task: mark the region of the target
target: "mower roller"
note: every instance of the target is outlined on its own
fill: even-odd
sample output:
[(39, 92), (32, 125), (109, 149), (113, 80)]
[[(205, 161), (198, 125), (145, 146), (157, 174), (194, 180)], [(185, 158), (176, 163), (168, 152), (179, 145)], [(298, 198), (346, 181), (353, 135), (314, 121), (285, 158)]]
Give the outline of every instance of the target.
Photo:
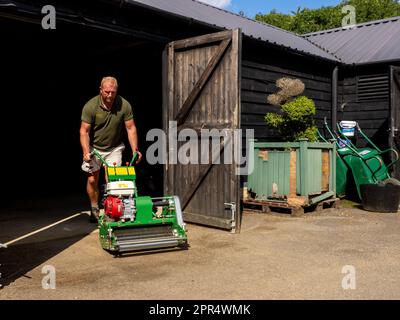
[(116, 255), (127, 252), (142, 250), (177, 247), (187, 248), (187, 236), (179, 199), (177, 196), (168, 196), (157, 198), (152, 198), (148, 196), (139, 196), (136, 185), (136, 175), (134, 163), (138, 154), (135, 152), (130, 163), (126, 162), (126, 166), (116, 166), (115, 163), (111, 167), (94, 148), (92, 152), (105, 166), (107, 181), (104, 198), (104, 211), (101, 210), (98, 222), (99, 234), (99, 238), (102, 248)]

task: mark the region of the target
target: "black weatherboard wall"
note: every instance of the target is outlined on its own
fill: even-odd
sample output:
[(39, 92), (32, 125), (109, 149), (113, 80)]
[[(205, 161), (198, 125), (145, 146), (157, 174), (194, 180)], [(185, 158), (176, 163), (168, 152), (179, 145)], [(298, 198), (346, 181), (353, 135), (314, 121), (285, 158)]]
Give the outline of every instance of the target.
[[(338, 103), (337, 111), (338, 116), (338, 120), (352, 120), (357, 121), (364, 132), (379, 148), (384, 149), (391, 147), (398, 151), (400, 150), (398, 135), (399, 121), (398, 115), (400, 110), (400, 96), (396, 94), (398, 86), (396, 83), (396, 78), (391, 78), (391, 67), (399, 64), (395, 62), (387, 62), (389, 63), (371, 64), (362, 66), (344, 67), (339, 70)], [(393, 169), (392, 176), (400, 179), (400, 164), (397, 162)], [(356, 142), (358, 146), (362, 147), (366, 145), (366, 141), (360, 137), (356, 136)], [(386, 161), (390, 162), (394, 157), (390, 158), (390, 154), (386, 154)]]
[(250, 39), (244, 42), (243, 49), (242, 74), (241, 82), (242, 94), (242, 129), (255, 129), (255, 139), (272, 140), (280, 140), (279, 136), (265, 124), (264, 117), (267, 112), (279, 112), (279, 108), (268, 104), (267, 99), (268, 95), (277, 91), (276, 82), (279, 78), (284, 77), (297, 78), (304, 82), (305, 86), (305, 91), (303, 94), (315, 101), (317, 112), (315, 119), (318, 126), (321, 127), (325, 116), (329, 124), (331, 117), (331, 109), (332, 97), (331, 93), (332, 85), (332, 72), (335, 66), (333, 62), (325, 61), (308, 56), (300, 55), (286, 51), (282, 48), (273, 47)]
[[(377, 65), (379, 66), (356, 67), (348, 67), (340, 70), (340, 78), (338, 96), (338, 120), (356, 120), (365, 133), (375, 142), (379, 145), (386, 147), (388, 144), (388, 138), (390, 107), (390, 94), (389, 69), (387, 65)], [(364, 141), (358, 140), (360, 146), (366, 145)]]

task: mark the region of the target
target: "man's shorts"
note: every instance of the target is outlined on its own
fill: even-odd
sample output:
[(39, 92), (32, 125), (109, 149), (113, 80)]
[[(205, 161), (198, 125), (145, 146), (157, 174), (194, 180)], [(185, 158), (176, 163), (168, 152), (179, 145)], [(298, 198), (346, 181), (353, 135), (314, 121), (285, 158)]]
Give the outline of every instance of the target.
[[(106, 152), (97, 150), (100, 155), (106, 162), (108, 166), (114, 166), (114, 163), (116, 166), (120, 166), (122, 162), (122, 154), (125, 148), (125, 146), (126, 145), (122, 144), (110, 151)], [(99, 171), (101, 167), (103, 164), (100, 159), (98, 159), (96, 155), (93, 155), (93, 156), (90, 162), (83, 161), (82, 166), (82, 170), (88, 173), (93, 173)], [(93, 149), (91, 146), (91, 153)]]

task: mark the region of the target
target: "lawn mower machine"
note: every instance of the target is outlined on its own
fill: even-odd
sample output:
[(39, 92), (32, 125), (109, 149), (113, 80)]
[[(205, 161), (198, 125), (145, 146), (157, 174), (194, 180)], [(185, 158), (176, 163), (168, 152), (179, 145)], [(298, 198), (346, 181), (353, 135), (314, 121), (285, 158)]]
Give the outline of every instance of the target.
[(100, 211), (98, 223), (99, 233), (99, 238), (102, 248), (116, 255), (123, 253), (141, 250), (176, 247), (187, 248), (187, 237), (179, 199), (177, 196), (168, 196), (157, 198), (152, 198), (148, 196), (139, 196), (136, 184), (136, 173), (133, 165), (138, 153), (134, 153), (132, 160), (124, 166), (108, 165), (98, 152), (94, 148), (92, 153), (105, 165), (107, 182), (104, 197), (104, 210)]

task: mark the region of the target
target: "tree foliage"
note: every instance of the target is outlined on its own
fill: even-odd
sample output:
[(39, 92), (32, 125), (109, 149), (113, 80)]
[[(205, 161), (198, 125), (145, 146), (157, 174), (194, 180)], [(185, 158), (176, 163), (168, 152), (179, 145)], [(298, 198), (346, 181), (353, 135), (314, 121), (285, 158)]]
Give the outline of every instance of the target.
[(264, 14), (260, 13), (256, 15), (255, 19), (281, 28), (296, 33), (301, 34), (335, 28), (342, 26), (342, 20), (348, 13), (342, 13), (342, 8), (346, 5), (352, 5), (356, 10), (356, 23), (360, 23), (392, 17), (396, 16), (400, 16), (400, 3), (396, 0), (345, 0), (336, 6), (322, 7), (318, 9), (298, 8), (296, 12), (292, 12), (292, 14), (282, 14), (273, 9), (270, 13)]

